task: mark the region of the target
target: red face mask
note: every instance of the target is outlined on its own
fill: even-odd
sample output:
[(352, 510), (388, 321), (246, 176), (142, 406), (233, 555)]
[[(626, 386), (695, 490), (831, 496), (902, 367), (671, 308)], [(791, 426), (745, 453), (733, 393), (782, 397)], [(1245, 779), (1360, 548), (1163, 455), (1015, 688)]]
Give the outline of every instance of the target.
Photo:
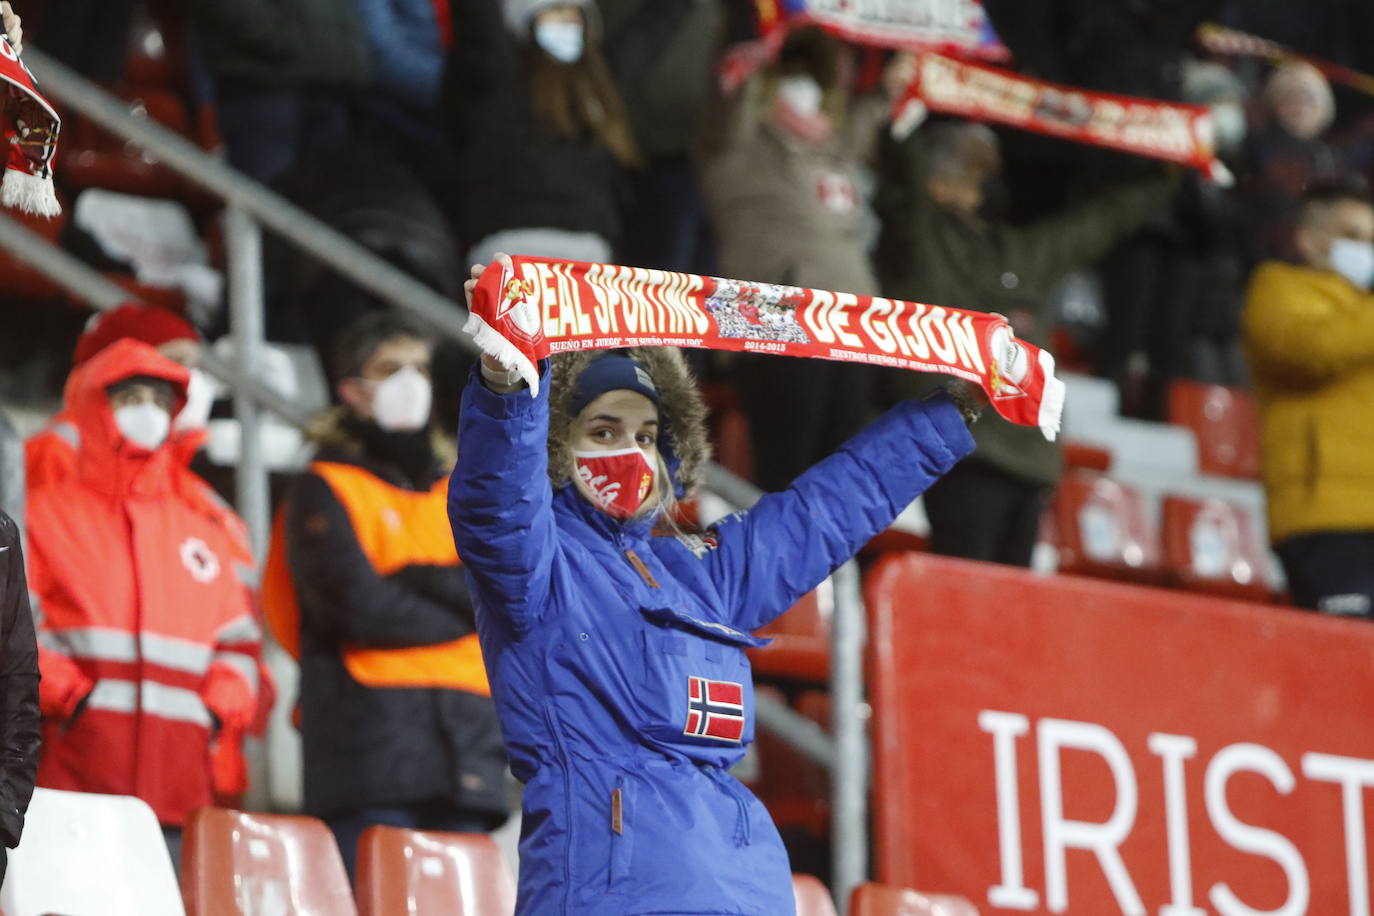
[(637, 447), (612, 451), (574, 451), (577, 475), (590, 491), (590, 498), (594, 505), (615, 518), (626, 519), (632, 517), (643, 505), (653, 486), (654, 473), (644, 452)]

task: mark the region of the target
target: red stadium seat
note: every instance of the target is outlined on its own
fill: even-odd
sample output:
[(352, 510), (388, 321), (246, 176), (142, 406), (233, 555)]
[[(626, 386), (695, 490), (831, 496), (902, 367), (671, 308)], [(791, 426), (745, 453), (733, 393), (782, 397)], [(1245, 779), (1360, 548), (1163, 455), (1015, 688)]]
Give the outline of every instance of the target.
[(160, 23), (144, 14), (136, 17), (128, 36), (129, 47), (124, 70), (124, 82), (127, 86), (138, 89), (176, 90), (183, 77), (185, 65), (174, 35)]
[(1258, 412), (1252, 395), (1243, 389), (1201, 383), (1188, 380), (1177, 380), (1172, 383), (1169, 394), (1168, 421), (1191, 429), (1197, 437), (1200, 469), (1206, 473), (1257, 480), (1260, 476), (1259, 423)]
[[(130, 194), (177, 199), (196, 209), (205, 209), (214, 199), (197, 189), (151, 155), (107, 132), (85, 119), (77, 119), (63, 137), (63, 143), (59, 146), (57, 171), (65, 185), (78, 188), (98, 187)], [(199, 142), (199, 132), (193, 126), (185, 104), (178, 95), (165, 90), (146, 89), (123, 94), (130, 112), (150, 119), (194, 142)]]
[(891, 527), (874, 536), (861, 550), (861, 556), (866, 559), (875, 558), (883, 554), (914, 551), (923, 551), (928, 548), (929, 538), (912, 531)]
[(1082, 469), (1103, 472), (1109, 471), (1111, 462), (1111, 455), (1110, 450), (1086, 443), (1069, 441), (1063, 444), (1063, 451), (1065, 466), (1070, 469)]
[(757, 635), (774, 640), (768, 646), (751, 650), (749, 654), (756, 673), (763, 677), (794, 679), (827, 685), (829, 678), (829, 656), (831, 601), (829, 585), (825, 584), (804, 597), (788, 611), (758, 631)]
[(715, 458), (723, 466), (737, 475), (747, 480), (752, 480), (754, 471), (749, 423), (743, 411), (739, 409), (728, 409), (716, 416), (713, 424), (715, 435)]
[(516, 893), (515, 881), (497, 843), (487, 835), (418, 831), (378, 826), (364, 831), (359, 842), (357, 885), (360, 916), (387, 916), (404, 913), (442, 913), (448, 916), (506, 916), (514, 912)]
[(871, 882), (860, 885), (854, 889), (850, 899), (849, 916), (978, 916), (978, 910), (971, 902), (962, 897), (946, 895), (927, 895), (911, 890)]
[(1055, 494), (1052, 509), (1058, 539), (1060, 572), (1152, 583), (1161, 579), (1157, 536), (1147, 517), (1143, 500), (1139, 492), (1104, 475), (1080, 470), (1066, 473)]
[(738, 393), (732, 385), (717, 383), (702, 384), (702, 396), (708, 408), (709, 428), (715, 459), (722, 466), (746, 480), (753, 480), (753, 456), (748, 419), (740, 405)]
[[(820, 840), (828, 838), (831, 812), (830, 799), (831, 788), (829, 770), (805, 756), (774, 734), (759, 729), (754, 746), (758, 767), (758, 779), (750, 782), (750, 787), (765, 806), (780, 830), (794, 829)], [(802, 692), (793, 705), (796, 712), (828, 730), (830, 715), (830, 699), (827, 693), (817, 690)], [(771, 693), (775, 699), (783, 700), (781, 692), (767, 687), (759, 687), (759, 694)]]
[(793, 873), (792, 880), (797, 916), (837, 916), (830, 893), (826, 886), (814, 876)]
[(253, 814), (235, 810), (206, 807), (193, 812), (184, 827), (181, 869), (181, 888), (189, 916), (238, 916), (245, 913), (270, 912), (309, 913), (313, 916), (358, 916), (344, 868), (332, 831), (320, 820), (300, 816)]
[(1261, 601), (1269, 599), (1271, 594), (1265, 573), (1268, 559), (1256, 535), (1249, 513), (1242, 507), (1216, 499), (1201, 500), (1169, 495), (1163, 502), (1163, 545), (1165, 566), (1172, 582), (1188, 589), (1229, 597)]

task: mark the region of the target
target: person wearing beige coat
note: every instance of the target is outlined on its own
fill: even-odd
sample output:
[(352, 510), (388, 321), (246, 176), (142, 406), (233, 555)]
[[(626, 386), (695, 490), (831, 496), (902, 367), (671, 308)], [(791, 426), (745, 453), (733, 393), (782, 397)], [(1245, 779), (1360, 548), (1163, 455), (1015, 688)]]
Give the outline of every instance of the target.
[[(870, 179), (865, 163), (891, 110), (893, 96), (904, 86), (914, 64), (907, 54), (895, 57), (884, 72), (884, 91), (850, 99), (838, 80), (843, 44), (815, 29), (800, 29), (790, 34), (777, 59), (748, 79), (705, 117), (700, 163), (703, 193), (717, 234), (719, 275), (736, 279), (870, 295), (881, 293), (868, 253), (877, 231), (877, 223), (868, 202)], [(757, 482), (767, 490), (783, 489), (798, 474), (833, 451), (876, 415), (877, 367), (775, 356), (748, 356), (735, 359), (734, 375), (751, 428)]]

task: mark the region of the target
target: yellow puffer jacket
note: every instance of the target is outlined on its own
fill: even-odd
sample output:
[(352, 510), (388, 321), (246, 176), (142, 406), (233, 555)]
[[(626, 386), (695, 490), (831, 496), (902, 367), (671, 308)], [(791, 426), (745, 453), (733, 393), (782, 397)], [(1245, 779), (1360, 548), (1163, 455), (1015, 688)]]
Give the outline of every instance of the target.
[(1317, 531), (1374, 530), (1374, 294), (1357, 289), (1338, 273), (1268, 261), (1252, 275), (1244, 316), (1244, 338), (1262, 419), (1262, 451), (1271, 540), (1276, 542), (1293, 535)]

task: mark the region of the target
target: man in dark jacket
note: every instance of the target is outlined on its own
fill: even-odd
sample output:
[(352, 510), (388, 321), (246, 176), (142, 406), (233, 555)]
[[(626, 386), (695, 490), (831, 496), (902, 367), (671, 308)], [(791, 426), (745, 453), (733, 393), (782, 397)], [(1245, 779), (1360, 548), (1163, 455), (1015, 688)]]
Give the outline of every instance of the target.
[(371, 66), (362, 16), (356, 3), (331, 0), (202, 0), (186, 5), (194, 20), (207, 67), (214, 79), (219, 125), (230, 163), (256, 180), (269, 183), (295, 163), (344, 145), (350, 136), (350, 106), (371, 83)]
[[(446, 517), (447, 471), (430, 444), (430, 347), (425, 334), (388, 311), (365, 314), (341, 333), (328, 366), (339, 404), (316, 425), (317, 457), (290, 495), (268, 567), (264, 593), (270, 623), (288, 650), (299, 639), (305, 809), (331, 824), (351, 875), (359, 836), (370, 825), (483, 833), (506, 819), (505, 756), (473, 623), (473, 610)], [(275, 573), (283, 559), (290, 573), (285, 582)], [(283, 618), (298, 613), (294, 628)]]
[(18, 527), (8, 515), (0, 510), (0, 717), (0, 819), (0, 883), (3, 883), (6, 861), (5, 848), (15, 848), (20, 842), (24, 818), (35, 783), (40, 745), (37, 648)]
[[(988, 191), (995, 187), (1002, 166), (995, 133), (982, 124), (951, 122), (925, 129), (897, 148), (889, 148), (878, 204), (884, 223), (877, 263), (885, 295), (895, 298), (1005, 314), (1020, 338), (1043, 347), (1049, 330), (1037, 316), (1051, 286), (1065, 274), (1100, 257), (1149, 215), (1157, 202), (1168, 198), (1176, 179), (1155, 177), (1108, 191), (1064, 213), (1024, 226), (1012, 226), (989, 211)], [(923, 500), (931, 525), (931, 549), (937, 553), (1028, 566), (1045, 499), (1062, 472), (1062, 452), (1033, 428), (1015, 426), (990, 411), (974, 429), (977, 450), (927, 491)], [(919, 375), (892, 372), (894, 389), (924, 383)], [(915, 393), (908, 389), (896, 392), (904, 398)]]

